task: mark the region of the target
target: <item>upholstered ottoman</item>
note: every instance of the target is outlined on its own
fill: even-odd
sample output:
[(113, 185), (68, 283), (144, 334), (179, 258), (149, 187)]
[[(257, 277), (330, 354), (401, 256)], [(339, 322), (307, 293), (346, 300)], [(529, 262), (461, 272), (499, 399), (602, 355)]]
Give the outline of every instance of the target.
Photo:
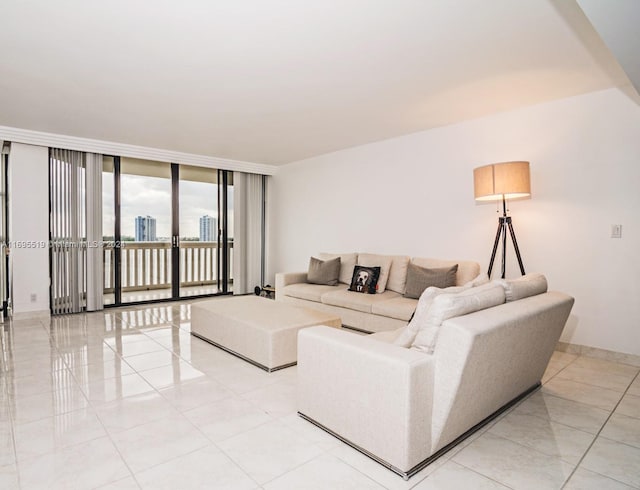
[(269, 372), (294, 365), (297, 361), (297, 332), (303, 328), (318, 325), (326, 325), (332, 327), (341, 327), (341, 319), (335, 315), (286, 304), (257, 296), (244, 296), (232, 298), (216, 299), (191, 304), (191, 333), (196, 336)]

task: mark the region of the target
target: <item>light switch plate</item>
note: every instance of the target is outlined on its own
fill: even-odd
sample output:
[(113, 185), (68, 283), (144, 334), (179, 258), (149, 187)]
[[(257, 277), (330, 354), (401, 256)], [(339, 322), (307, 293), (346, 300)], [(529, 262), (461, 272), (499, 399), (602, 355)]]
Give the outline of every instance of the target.
[(615, 224), (611, 226), (611, 238), (621, 238), (622, 230), (622, 225), (618, 224)]

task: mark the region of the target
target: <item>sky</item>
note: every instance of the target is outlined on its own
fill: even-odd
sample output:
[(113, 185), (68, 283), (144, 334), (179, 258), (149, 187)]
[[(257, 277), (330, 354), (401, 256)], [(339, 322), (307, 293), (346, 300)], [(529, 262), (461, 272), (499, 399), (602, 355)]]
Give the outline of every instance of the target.
[[(169, 179), (162, 178), (121, 174), (121, 236), (135, 236), (135, 216), (151, 216), (156, 218), (156, 234), (158, 238), (171, 236), (171, 183)], [(217, 217), (217, 184), (186, 181), (180, 181), (180, 237), (199, 237), (199, 217), (206, 215)], [(103, 235), (108, 236), (113, 235), (115, 218), (113, 211), (113, 173), (103, 172)], [(232, 227), (233, 190), (230, 186), (229, 196), (230, 216), (230, 224)]]

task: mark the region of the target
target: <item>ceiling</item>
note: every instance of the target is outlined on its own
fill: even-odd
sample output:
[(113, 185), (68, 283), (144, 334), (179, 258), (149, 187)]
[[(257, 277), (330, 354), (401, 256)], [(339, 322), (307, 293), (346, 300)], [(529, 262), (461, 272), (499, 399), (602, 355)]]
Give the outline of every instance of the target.
[(0, 125), (243, 161), (278, 165), (349, 147), (555, 99), (613, 87), (632, 87), (628, 77), (574, 0), (541, 0), (524, 2), (509, 0), (187, 0), (177, 1), (112, 0), (104, 3), (81, 0), (3, 0), (0, 10), (0, 44), (3, 58), (0, 67)]

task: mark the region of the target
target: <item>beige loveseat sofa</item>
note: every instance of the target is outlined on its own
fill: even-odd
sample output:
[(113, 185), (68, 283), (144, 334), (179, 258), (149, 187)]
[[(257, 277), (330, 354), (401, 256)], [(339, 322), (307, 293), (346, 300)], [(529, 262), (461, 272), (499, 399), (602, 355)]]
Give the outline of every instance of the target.
[[(319, 326), (300, 331), (298, 341), (298, 408), (299, 414), (407, 479), (499, 413), (539, 386), (542, 377), (573, 305), (573, 298), (558, 292), (545, 292), (442, 321), (433, 354), (395, 345), (392, 341), (407, 330), (363, 336), (356, 333)], [(472, 293), (466, 292), (465, 303), (473, 303)]]
[[(341, 256), (339, 283), (334, 286), (311, 284), (307, 283), (307, 272), (276, 273), (276, 300), (331, 313), (340, 317), (344, 326), (368, 332), (376, 332), (394, 330), (407, 324), (416, 308), (417, 300), (404, 297), (409, 262), (423, 268), (444, 268), (458, 264), (456, 276), (456, 285), (460, 286), (477, 278), (480, 273), (480, 266), (476, 262), (461, 260), (446, 260), (395, 255), (382, 255), (350, 253), (346, 254), (319, 254), (319, 258), (324, 259)], [(348, 291), (354, 266), (365, 261), (365, 265), (390, 263), (385, 292), (374, 294), (365, 294)]]

